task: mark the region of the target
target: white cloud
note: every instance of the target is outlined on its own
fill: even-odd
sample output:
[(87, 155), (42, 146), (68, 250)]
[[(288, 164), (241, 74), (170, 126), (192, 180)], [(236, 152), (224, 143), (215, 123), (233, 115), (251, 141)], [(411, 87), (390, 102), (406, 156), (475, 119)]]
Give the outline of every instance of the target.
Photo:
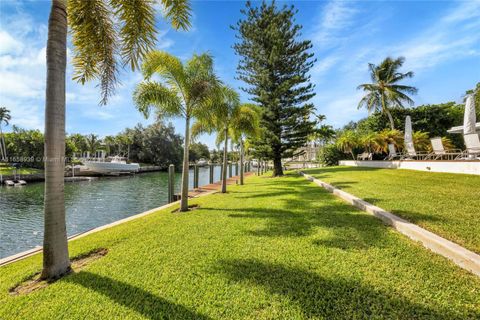
[(351, 6), (351, 3), (343, 1), (329, 1), (324, 7), (320, 16), (318, 26), (314, 29), (314, 33), (312, 38), (314, 42), (322, 46), (333, 45), (338, 43), (345, 38), (341, 34), (344, 29), (352, 25), (355, 16), (358, 12), (358, 10)]
[(406, 58), (406, 67), (415, 70), (419, 70), (431, 68), (447, 61), (460, 59), (468, 56), (477, 55), (480, 47), (480, 2), (473, 1), (471, 2), (460, 2), (456, 7), (440, 18), (428, 28), (418, 33), (418, 35), (411, 40), (395, 49), (394, 52)]
[(10, 34), (3, 30), (0, 30), (0, 54), (11, 53), (17, 53), (21, 52), (23, 48), (23, 44), (19, 41), (15, 39)]

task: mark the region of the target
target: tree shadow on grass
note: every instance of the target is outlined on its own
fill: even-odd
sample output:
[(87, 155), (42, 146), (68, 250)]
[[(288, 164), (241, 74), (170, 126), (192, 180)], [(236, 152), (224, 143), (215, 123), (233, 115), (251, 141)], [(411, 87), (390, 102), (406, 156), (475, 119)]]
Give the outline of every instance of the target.
[(307, 205), (301, 200), (289, 200), (291, 209), (262, 208), (253, 207), (225, 209), (213, 208), (202, 208), (202, 210), (222, 211), (228, 213), (228, 217), (238, 219), (256, 219), (264, 221), (260, 228), (245, 231), (249, 236), (268, 237), (300, 237), (309, 236), (317, 232), (318, 227), (329, 230), (328, 235), (320, 239), (313, 240), (313, 244), (327, 246), (342, 249), (365, 249), (372, 246), (382, 247), (387, 233), (386, 227), (375, 217), (361, 213), (355, 214), (353, 208), (346, 204), (339, 203), (327, 205), (321, 201), (314, 207)]
[(115, 302), (139, 313), (149, 319), (211, 319), (208, 317), (190, 310), (183, 306), (166, 300), (150, 293), (141, 288), (110, 278), (86, 271), (66, 277), (63, 281), (71, 282), (97, 292), (107, 297)]
[[(384, 319), (458, 319), (462, 317), (447, 309), (435, 309), (414, 303), (403, 297), (393, 290), (389, 292), (383, 292), (358, 281), (340, 278), (326, 278), (314, 273), (302, 269), (289, 267), (278, 264), (271, 264), (252, 259), (242, 260), (220, 261), (219, 265), (213, 267), (219, 272), (224, 274), (231, 280), (264, 287), (272, 294), (287, 296), (291, 302), (299, 307), (305, 318), (346, 319), (369, 319), (373, 318)], [(471, 314), (472, 318), (476, 316)], [(472, 313), (476, 312), (468, 310)]]

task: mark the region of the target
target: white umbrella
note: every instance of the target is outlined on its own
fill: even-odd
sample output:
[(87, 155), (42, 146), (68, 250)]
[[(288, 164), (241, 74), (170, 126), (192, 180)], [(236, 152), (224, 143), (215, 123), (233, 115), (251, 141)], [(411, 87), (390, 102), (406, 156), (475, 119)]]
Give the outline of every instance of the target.
[(463, 132), (464, 130), (464, 135), (468, 134), (472, 134), (476, 133), (476, 112), (474, 102), (473, 94), (469, 94), (467, 97), (465, 106), (464, 121)]
[(412, 126), (411, 117), (409, 116), (407, 116), (405, 122), (405, 129), (404, 142), (405, 144), (409, 143), (413, 143)]
[(415, 154), (415, 151), (413, 141), (413, 136), (411, 118), (410, 116), (407, 116), (405, 122), (405, 127), (404, 144), (408, 152), (413, 155)]

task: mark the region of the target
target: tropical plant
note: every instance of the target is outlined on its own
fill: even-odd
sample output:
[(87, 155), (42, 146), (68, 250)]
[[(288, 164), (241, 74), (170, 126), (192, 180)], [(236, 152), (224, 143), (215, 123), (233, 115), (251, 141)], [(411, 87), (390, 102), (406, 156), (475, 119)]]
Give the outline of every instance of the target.
[(348, 153), (351, 155), (353, 160), (355, 160), (354, 149), (358, 147), (360, 143), (358, 135), (355, 131), (351, 130), (344, 130), (338, 137), (336, 141), (336, 143), (337, 147), (343, 151), (343, 152)]
[(7, 127), (11, 119), (10, 110), (4, 107), (0, 107), (0, 161), (4, 160), (7, 161), (7, 153), (4, 136), (3, 135), (2, 126), (3, 122)]
[(240, 144), (241, 162), (240, 166), (243, 166), (243, 144), (244, 136), (248, 134), (254, 135), (258, 127), (259, 122), (258, 113), (255, 106), (248, 104), (241, 105), (239, 101), (239, 96), (237, 92), (228, 86), (221, 86), (220, 90), (212, 101), (211, 107), (214, 111), (211, 117), (197, 121), (192, 127), (192, 135), (196, 136), (202, 133), (217, 133), (216, 144), (224, 143), (223, 158), (222, 181), (221, 189), (224, 194), (227, 190), (227, 186), (226, 182), (227, 176), (228, 154), (228, 145), (230, 137), (234, 141)]
[(416, 151), (427, 151), (431, 149), (431, 145), (429, 137), (429, 134), (426, 132), (418, 131), (414, 131), (412, 135), (413, 144), (414, 144)]
[(91, 134), (90, 134), (86, 136), (85, 135), (85, 139), (87, 150), (90, 154), (91, 156), (95, 155), (96, 151), (101, 148), (102, 144), (101, 145), (101, 141), (98, 136), (99, 135)]
[(82, 154), (87, 151), (87, 146), (85, 136), (84, 136), (80, 134), (72, 134), (67, 138), (71, 141), (75, 148), (75, 152), (78, 152)]
[(246, 139), (258, 137), (259, 133), (259, 126), (261, 114), (261, 110), (255, 104), (241, 104), (239, 109), (232, 118), (229, 132), (234, 143), (238, 144), (239, 149), (240, 175), (240, 185), (244, 185), (244, 172), (245, 150), (249, 148), (249, 143), (246, 143)]
[(319, 148), (318, 154), (317, 157), (322, 165), (329, 166), (333, 166), (338, 165), (339, 161), (344, 157), (343, 151), (342, 153), (338, 148), (336, 144), (330, 143)]
[(404, 137), (402, 132), (396, 129), (392, 130), (386, 129), (377, 133), (375, 139), (375, 153), (388, 153), (388, 145), (393, 144), (397, 150), (402, 150), (403, 148)]
[(175, 129), (171, 123), (167, 124), (162, 121), (157, 121), (152, 124), (145, 127), (139, 124), (132, 129), (127, 129), (116, 137), (123, 145), (123, 150), (126, 150), (127, 154), (132, 161), (151, 164), (167, 169), (171, 163), (176, 167), (180, 167), (182, 160), (182, 150), (183, 139), (180, 134), (175, 133)]
[(405, 73), (398, 72), (406, 59), (402, 57), (395, 59), (388, 57), (378, 65), (370, 63), (369, 66), (371, 79), (372, 83), (363, 84), (359, 85), (357, 89), (361, 89), (367, 94), (359, 101), (358, 108), (364, 107), (370, 112), (375, 111), (379, 111), (388, 116), (391, 129), (394, 130), (395, 126), (393, 118), (389, 109), (396, 107), (401, 108), (406, 104), (413, 105), (414, 101), (406, 94), (416, 94), (418, 90), (414, 87), (398, 84), (402, 80), (413, 77), (414, 73), (410, 71)]
[(370, 152), (377, 153), (380, 148), (378, 137), (377, 133), (373, 132), (366, 132), (368, 133), (361, 134), (359, 137), (359, 143), (367, 152), (372, 153)]
[[(182, 175), (181, 203), (180, 211), (188, 211), (188, 189), (190, 130), (191, 119), (208, 119), (211, 115), (211, 99), (217, 94), (219, 83), (213, 69), (213, 58), (208, 54), (195, 55), (184, 64), (174, 56), (162, 51), (152, 51), (146, 57), (142, 69), (145, 80), (138, 84), (134, 93), (134, 100), (138, 109), (148, 117), (152, 108), (156, 110), (157, 118), (172, 117), (183, 117), (185, 121), (185, 136)], [(159, 82), (151, 79), (152, 75), (158, 75), (164, 82)]]
[(332, 140), (332, 139), (335, 135), (335, 131), (331, 125), (326, 125), (321, 123), (327, 118), (323, 115), (319, 114), (314, 114), (316, 122), (316, 126), (312, 131), (312, 132), (309, 136), (309, 141), (314, 141), (320, 145), (324, 145), (330, 141)]
[[(124, 65), (129, 65), (134, 70), (146, 52), (154, 48), (156, 40), (155, 21), (155, 3), (151, 1), (97, 0), (52, 0), (48, 29), (48, 36), (46, 49), (47, 71), (45, 118), (45, 178), (44, 215), (43, 268), (40, 279), (55, 279), (70, 271), (70, 265), (65, 220), (64, 189), (65, 125), (65, 84), (67, 53), (67, 33), (70, 26), (73, 46), (74, 79), (81, 83), (98, 79), (102, 96), (101, 103), (105, 104), (114, 91), (117, 81), (119, 61)], [(164, 16), (171, 21), (173, 27), (185, 29), (189, 27), (190, 7), (188, 0), (162, 0)]]

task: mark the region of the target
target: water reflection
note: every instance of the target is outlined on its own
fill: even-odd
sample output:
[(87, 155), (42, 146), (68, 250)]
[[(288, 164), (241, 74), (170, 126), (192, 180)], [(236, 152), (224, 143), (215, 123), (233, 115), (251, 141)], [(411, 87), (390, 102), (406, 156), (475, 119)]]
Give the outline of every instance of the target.
[[(81, 232), (163, 205), (167, 202), (167, 191), (168, 175), (164, 172), (153, 172), (124, 177), (104, 178), (88, 182), (65, 183), (65, 197), (67, 221), (67, 232), (69, 236)], [(33, 183), (23, 187), (0, 187), (0, 258), (8, 256), (34, 247), (42, 244), (43, 232), (43, 183)], [(209, 184), (209, 167), (201, 167), (199, 173), (199, 185)], [(180, 192), (181, 174), (177, 173), (175, 191)], [(216, 166), (214, 172), (214, 181), (218, 181), (220, 177), (220, 167)], [(193, 173), (191, 169), (190, 174), (190, 188), (193, 188)]]

